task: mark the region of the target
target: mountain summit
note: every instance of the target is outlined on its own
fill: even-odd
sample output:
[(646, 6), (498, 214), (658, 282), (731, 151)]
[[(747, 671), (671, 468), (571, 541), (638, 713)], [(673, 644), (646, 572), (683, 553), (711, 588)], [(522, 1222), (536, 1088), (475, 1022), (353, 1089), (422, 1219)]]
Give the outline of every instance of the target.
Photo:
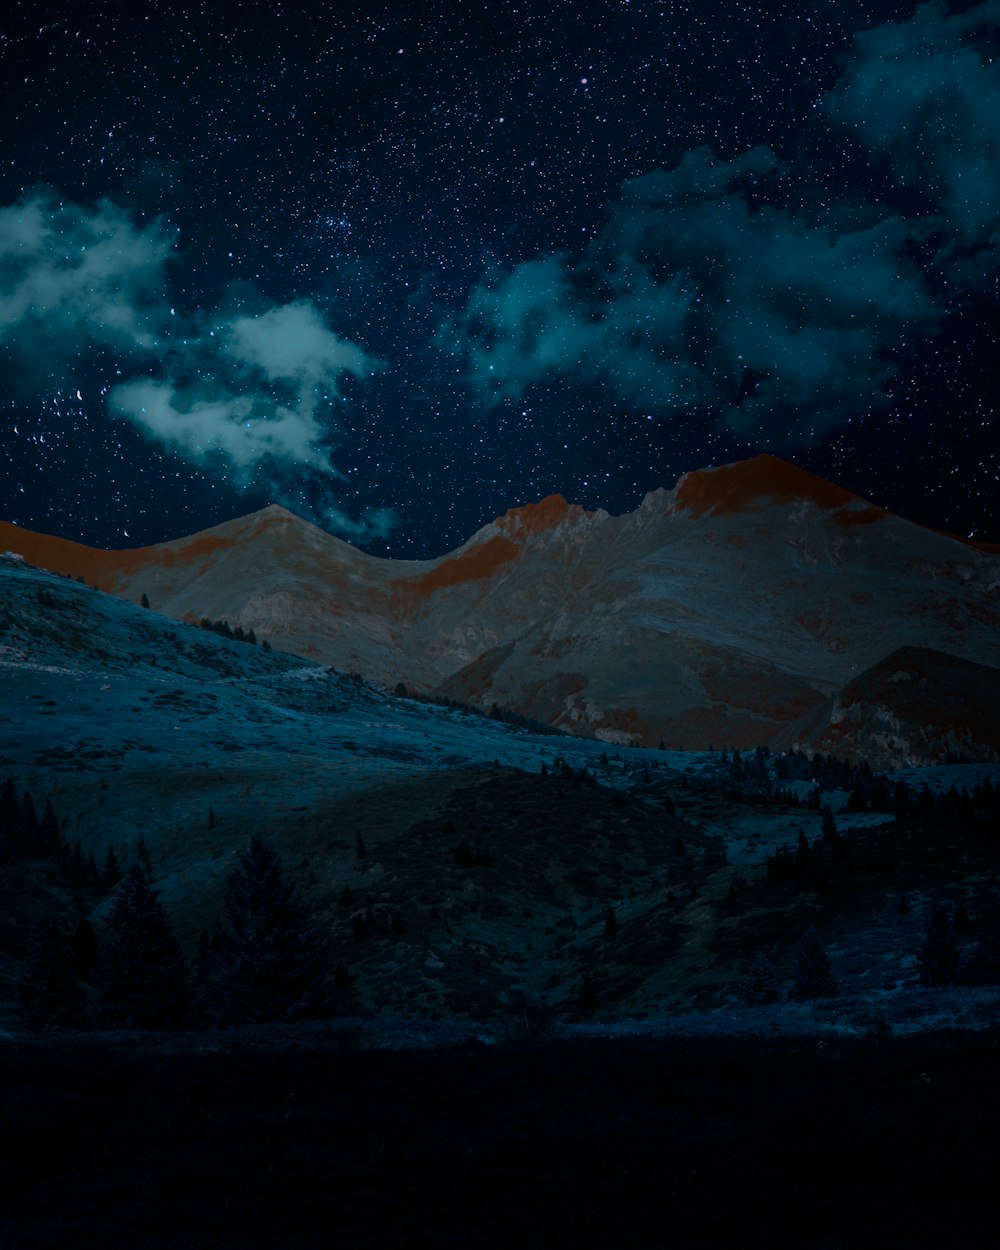
[[(50, 570), (81, 577), (111, 593), (177, 618), (228, 620), (281, 648), (384, 683), (489, 707), (494, 703), (611, 744), (637, 742), (691, 747), (833, 740), (846, 752), (859, 748), (843, 726), (837, 739), (838, 692), (849, 684), (854, 709), (867, 672), (899, 649), (915, 647), (993, 669), (1000, 666), (1000, 556), (901, 519), (836, 485), (768, 454), (742, 462), (685, 474), (673, 490), (654, 490), (631, 514), (590, 513), (557, 495), (511, 510), (482, 528), (458, 549), (432, 561), (393, 561), (367, 555), (276, 505), (186, 538), (137, 550), (106, 552), (1, 525), (0, 546)], [(989, 733), (961, 722), (959, 698), (939, 724), (920, 726), (921, 753), (993, 750)], [(863, 716), (866, 749), (905, 759), (910, 736), (893, 732), (892, 684), (878, 679), (879, 701)]]

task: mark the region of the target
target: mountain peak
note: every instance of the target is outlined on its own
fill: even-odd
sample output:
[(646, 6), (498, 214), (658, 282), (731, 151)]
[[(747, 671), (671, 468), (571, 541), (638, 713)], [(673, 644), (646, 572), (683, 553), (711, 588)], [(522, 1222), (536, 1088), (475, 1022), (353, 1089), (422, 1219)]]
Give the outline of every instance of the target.
[(872, 506), (858, 510), (852, 507), (864, 501), (842, 486), (828, 481), (778, 457), (765, 453), (743, 461), (687, 473), (679, 480), (675, 494), (675, 506), (684, 508), (696, 517), (756, 511), (771, 504), (805, 500), (823, 509), (844, 509), (843, 518), (873, 520), (882, 515), (882, 510)]
[(510, 509), (494, 523), (498, 528), (516, 536), (526, 536), (540, 533), (552, 529), (569, 516), (576, 517), (584, 515), (584, 510), (579, 504), (569, 504), (561, 494), (552, 494), (535, 503), (530, 503)]

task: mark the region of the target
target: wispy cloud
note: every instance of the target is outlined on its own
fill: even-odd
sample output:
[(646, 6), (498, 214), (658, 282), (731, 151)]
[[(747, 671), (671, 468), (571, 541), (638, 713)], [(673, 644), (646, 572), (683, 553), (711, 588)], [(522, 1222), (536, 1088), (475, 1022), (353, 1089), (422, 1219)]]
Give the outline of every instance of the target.
[(995, 31), (1000, 25), (1000, 0), (990, 0), (962, 13), (951, 13), (941, 0), (920, 5), (911, 20), (883, 25), (856, 36), (856, 54), (825, 103), (831, 116), (858, 134), (872, 155), (886, 159), (898, 184), (907, 189), (937, 222), (949, 253), (965, 249), (996, 248), (1000, 231), (1000, 63), (995, 54)]
[(132, 421), (146, 433), (199, 462), (225, 461), (236, 483), (243, 485), (261, 465), (299, 466), (334, 475), (328, 444), (336, 429), (328, 406), (340, 397), (344, 377), (367, 378), (380, 364), (358, 346), (333, 334), (312, 302), (298, 302), (268, 307), (256, 315), (241, 314), (203, 319), (201, 327), (163, 346), (160, 377), (135, 376), (113, 388), (108, 398), (111, 411)]
[[(169, 302), (169, 271), (177, 235), (163, 219), (138, 224), (123, 210), (103, 199), (94, 208), (63, 201), (41, 190), (0, 211), (0, 346), (12, 364), (12, 382), (22, 395), (74, 385), (80, 362), (97, 351), (110, 356), (121, 379), (107, 393), (108, 413), (131, 422), (147, 436), (194, 462), (209, 465), (240, 489), (253, 481), (279, 491), (293, 471), (335, 480), (338, 475), (331, 456), (339, 433), (335, 412), (346, 379), (366, 380), (382, 364), (358, 345), (335, 334), (314, 302), (305, 299), (277, 305), (253, 295), (238, 308), (180, 314)], [(378, 509), (356, 521), (330, 502), (323, 517), (341, 532), (357, 537), (381, 534), (391, 522), (391, 511)]]
[(0, 343), (18, 364), (10, 382), (22, 392), (69, 378), (75, 360), (86, 351), (102, 347), (131, 362), (158, 353), (171, 315), (165, 296), (165, 269), (176, 235), (161, 219), (137, 227), (121, 209), (103, 199), (90, 209), (60, 200), (52, 192), (40, 191), (0, 210)]
[(884, 204), (855, 187), (831, 197), (763, 146), (727, 162), (706, 147), (690, 152), (674, 167), (625, 182), (602, 230), (579, 254), (541, 256), (489, 277), (474, 289), (463, 312), (440, 330), (439, 344), (466, 357), (472, 383), (486, 399), (516, 397), (551, 373), (602, 384), (618, 401), (664, 417), (694, 409), (711, 422), (776, 445), (803, 443), (886, 400), (904, 343), (936, 333), (949, 313), (942, 283), (987, 287), (995, 282), (1000, 204), (1000, 68), (987, 53), (984, 35), (1000, 21), (1000, 0), (989, 1), (961, 15), (951, 15), (942, 3), (924, 4), (909, 22), (888, 24), (858, 36), (854, 57), (824, 104), (832, 124), (854, 130), (868, 152), (889, 165), (901, 189), (896, 204)]

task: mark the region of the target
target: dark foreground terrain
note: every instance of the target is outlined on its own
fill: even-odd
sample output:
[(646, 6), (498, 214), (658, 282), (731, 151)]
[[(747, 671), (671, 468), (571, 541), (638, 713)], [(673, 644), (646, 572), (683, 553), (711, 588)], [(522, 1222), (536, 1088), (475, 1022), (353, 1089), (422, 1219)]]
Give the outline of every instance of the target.
[(7, 1160), (0, 1171), (0, 1248), (211, 1247), (215, 1250), (324, 1247), (732, 1247), (800, 1248), (994, 1246), (1000, 1205), (996, 1168), (996, 1127), (1000, 1119), (1000, 1035), (983, 1032), (824, 1041), (798, 1039), (536, 1040), (421, 1050), (367, 1050), (314, 1038), (179, 1038), (93, 1037), (69, 1043), (46, 1039), (0, 1042), (0, 1135)]

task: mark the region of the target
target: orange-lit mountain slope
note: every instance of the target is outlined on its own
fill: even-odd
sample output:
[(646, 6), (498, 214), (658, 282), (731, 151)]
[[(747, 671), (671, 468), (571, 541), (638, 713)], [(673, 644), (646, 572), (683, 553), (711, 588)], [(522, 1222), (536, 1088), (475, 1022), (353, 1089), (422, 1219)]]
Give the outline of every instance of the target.
[(464, 546), (434, 561), (406, 562), (372, 558), (276, 506), (184, 539), (135, 551), (102, 552), (0, 526), (0, 548), (21, 552), (29, 562), (85, 579), (134, 602), (146, 593), (153, 609), (184, 619), (227, 619), (283, 648), (380, 681), (488, 706), (495, 702), (611, 743), (633, 740), (691, 747), (766, 743), (831, 706), (836, 692), (901, 647), (919, 647), (1000, 668), (1000, 555), (898, 518), (837, 486), (770, 455), (685, 475), (673, 490), (655, 490), (630, 514), (589, 513), (557, 496), (513, 510), (479, 530)]

